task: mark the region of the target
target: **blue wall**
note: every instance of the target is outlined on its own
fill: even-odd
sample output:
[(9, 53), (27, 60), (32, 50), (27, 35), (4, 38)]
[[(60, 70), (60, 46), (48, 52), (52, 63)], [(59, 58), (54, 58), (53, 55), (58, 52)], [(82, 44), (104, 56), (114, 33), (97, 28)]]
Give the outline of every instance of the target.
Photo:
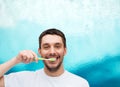
[[(52, 1), (44, 0), (29, 0), (29, 2), (25, 0), (21, 1), (20, 0), (14, 1), (10, 0), (8, 1), (1, 0), (0, 3), (1, 7), (0, 8), (0, 58), (0, 64), (1, 64), (9, 60), (13, 57), (17, 55), (21, 50), (28, 49), (35, 51), (38, 55), (37, 48), (38, 50), (38, 37), (43, 30), (50, 28), (57, 28), (64, 32), (66, 36), (67, 40), (68, 53), (65, 57), (64, 61), (64, 65), (67, 70), (81, 76), (85, 78), (89, 81), (91, 87), (120, 87), (120, 68), (119, 70), (120, 64), (120, 39), (119, 41), (120, 35), (120, 0), (91, 0), (93, 1), (85, 0), (57, 0), (59, 1), (51, 0)], [(8, 74), (14, 72), (25, 70), (35, 70), (39, 69), (43, 67), (43, 64), (40, 60), (40, 62), (36, 64), (37, 63), (26, 64), (28, 65), (22, 64), (22, 63), (15, 66), (5, 74)]]

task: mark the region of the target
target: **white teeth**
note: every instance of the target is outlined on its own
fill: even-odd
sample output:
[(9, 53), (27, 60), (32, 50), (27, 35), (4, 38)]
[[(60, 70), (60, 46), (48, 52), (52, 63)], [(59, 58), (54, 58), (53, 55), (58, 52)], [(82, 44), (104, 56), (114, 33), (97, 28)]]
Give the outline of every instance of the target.
[(56, 57), (46, 57), (47, 59), (51, 58), (55, 58), (56, 60), (55, 61), (57, 61), (58, 58), (59, 60), (60, 56)]

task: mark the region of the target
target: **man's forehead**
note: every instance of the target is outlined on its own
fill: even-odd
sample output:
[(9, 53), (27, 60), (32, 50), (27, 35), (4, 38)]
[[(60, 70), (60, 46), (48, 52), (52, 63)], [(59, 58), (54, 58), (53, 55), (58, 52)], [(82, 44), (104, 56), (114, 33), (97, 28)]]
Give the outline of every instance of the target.
[(43, 43), (61, 43), (62, 42), (62, 38), (60, 36), (56, 35), (45, 35), (44, 37), (43, 35), (42, 42)]

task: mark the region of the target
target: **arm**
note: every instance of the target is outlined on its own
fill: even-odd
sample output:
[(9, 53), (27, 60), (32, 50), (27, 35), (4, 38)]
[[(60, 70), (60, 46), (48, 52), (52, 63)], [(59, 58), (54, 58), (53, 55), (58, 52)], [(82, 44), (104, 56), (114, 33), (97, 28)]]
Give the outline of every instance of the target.
[[(33, 51), (29, 50), (23, 50), (25, 51), (21, 51), (18, 55), (7, 62), (6, 62), (2, 64), (0, 64), (0, 87), (5, 87), (3, 86), (4, 84), (4, 80), (3, 82), (4, 78), (4, 74), (10, 69), (17, 64), (22, 62), (25, 63), (29, 63), (35, 60), (35, 58), (37, 58), (37, 56)], [(38, 60), (35, 61), (37, 62)]]
[(15, 59), (13, 59), (5, 63), (0, 65), (0, 87), (4, 87), (4, 75), (3, 77), (4, 73), (5, 73), (12, 67), (16, 64), (15, 61)]

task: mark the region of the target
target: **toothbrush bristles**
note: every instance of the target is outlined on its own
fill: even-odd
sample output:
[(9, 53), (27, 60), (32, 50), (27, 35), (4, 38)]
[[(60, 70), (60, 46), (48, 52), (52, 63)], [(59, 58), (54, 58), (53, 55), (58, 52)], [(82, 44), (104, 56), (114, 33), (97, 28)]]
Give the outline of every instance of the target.
[(57, 59), (55, 58), (49, 58), (50, 61), (55, 61)]
[(38, 58), (38, 60), (44, 60), (55, 61), (57, 59), (55, 58)]

